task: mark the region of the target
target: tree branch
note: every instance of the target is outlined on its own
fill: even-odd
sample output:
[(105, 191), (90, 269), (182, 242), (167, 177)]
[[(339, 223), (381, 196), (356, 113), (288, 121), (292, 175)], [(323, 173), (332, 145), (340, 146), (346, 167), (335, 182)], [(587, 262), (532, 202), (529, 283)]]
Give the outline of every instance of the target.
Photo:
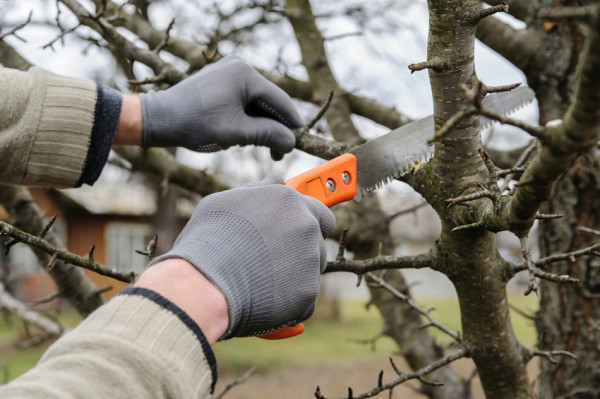
[[(541, 39), (535, 34), (526, 30), (517, 30), (495, 18), (487, 18), (480, 21), (477, 27), (476, 33), (476, 37), (493, 50), (497, 52), (521, 70), (527, 71), (535, 67), (536, 51), (542, 44)], [(514, 7), (511, 2), (511, 9)]]
[(462, 343), (462, 338), (458, 333), (444, 326), (435, 320), (430, 314), (430, 310), (425, 310), (415, 303), (409, 296), (402, 293), (389, 284), (382, 278), (370, 272), (366, 274), (367, 278), (373, 281), (378, 285), (375, 285), (386, 289), (396, 297), (407, 303), (410, 307), (423, 316), (430, 322), (426, 327), (432, 326), (437, 328), (454, 339), (458, 344)]
[(580, 361), (574, 354), (568, 351), (560, 350), (544, 351), (537, 349), (533, 349), (526, 352), (526, 360), (528, 361), (536, 356), (546, 357), (552, 364), (559, 364), (554, 358), (554, 356), (564, 356), (569, 357), (577, 361)]
[[(70, 303), (82, 316), (86, 316), (104, 303), (101, 293), (98, 289), (86, 276), (80, 268), (58, 261), (52, 269), (48, 271), (58, 288), (60, 295)], [(39, 232), (43, 230), (45, 217), (43, 213), (35, 203), (28, 190), (22, 187), (5, 185), (0, 185), (0, 204), (6, 209), (10, 216), (10, 224), (20, 229)], [(51, 256), (44, 251), (35, 248), (34, 252), (40, 265), (47, 265), (50, 261)], [(60, 241), (52, 232), (48, 232), (45, 239), (55, 247), (65, 249)]]
[[(64, 4), (75, 14), (81, 24), (89, 27), (101, 35), (109, 43), (122, 51), (125, 56), (133, 60), (138, 61), (150, 67), (156, 75), (165, 75), (165, 81), (170, 84), (174, 84), (184, 79), (185, 75), (170, 64), (161, 59), (154, 51), (143, 49), (136, 46), (119, 33), (115, 27), (101, 13), (98, 15), (92, 15), (76, 0), (59, 0)], [(160, 39), (164, 38), (164, 32)]]
[(165, 149), (155, 148), (144, 150), (138, 147), (128, 146), (117, 146), (113, 147), (114, 151), (130, 163), (134, 169), (144, 172), (150, 172), (168, 180), (168, 181), (191, 191), (205, 196), (217, 192), (227, 190), (231, 187), (203, 171), (184, 165), (177, 161), (174, 156), (168, 153)]
[[(463, 358), (471, 356), (467, 350), (463, 348), (415, 372), (406, 374), (401, 372), (395, 367), (400, 377), (384, 385), (379, 377), (380, 382), (378, 386), (367, 392), (356, 395), (353, 394), (351, 388), (349, 388), (349, 396), (340, 399), (346, 399), (350, 398), (355, 399), (364, 399), (373, 397), (385, 391), (391, 391), (394, 387), (411, 379), (420, 379), (432, 372), (457, 360)], [(328, 399), (321, 394), (320, 387), (317, 387), (315, 394), (316, 399)]]
[(13, 297), (7, 292), (3, 284), (0, 281), (0, 308), (4, 308), (14, 314), (19, 318), (38, 327), (47, 334), (53, 337), (57, 337), (63, 334), (64, 328), (57, 322), (41, 315)]
[(391, 256), (380, 256), (365, 260), (348, 260), (343, 258), (339, 260), (328, 262), (324, 273), (341, 272), (348, 272), (360, 275), (372, 271), (388, 269), (403, 269), (412, 268), (417, 269), (429, 267), (433, 264), (433, 255), (430, 253), (420, 255), (399, 257)]
[(5, 38), (11, 35), (13, 35), (19, 39), (23, 41), (25, 40), (21, 38), (15, 33), (26, 26), (30, 23), (33, 11), (30, 11), (28, 17), (25, 22), (19, 24), (8, 31), (4, 33), (0, 34), (0, 41), (1, 41)]
[(554, 21), (571, 20), (580, 20), (589, 22), (593, 20), (596, 15), (596, 8), (595, 4), (589, 4), (591, 5), (568, 7), (563, 6), (561, 7), (556, 7), (541, 9), (538, 13), (538, 18)]
[(226, 393), (236, 386), (241, 385), (254, 375), (254, 374), (258, 369), (255, 365), (245, 372), (245, 373), (228, 384), (213, 398), (218, 399), (222, 399)]
[(499, 12), (503, 12), (507, 13), (509, 10), (509, 6), (506, 2), (502, 2), (502, 3), (498, 5), (485, 8), (477, 12), (469, 13), (466, 18), (466, 22), (472, 25), (477, 25), (481, 20)]
[(7, 223), (0, 221), (0, 236), (5, 235), (11, 237), (18, 242), (37, 248), (51, 255), (50, 261), (47, 266), (50, 270), (58, 258), (67, 263), (78, 266), (102, 275), (113, 278), (117, 280), (129, 283), (133, 281), (135, 277), (135, 272), (125, 273), (120, 271), (100, 264), (94, 261), (91, 257), (85, 258), (57, 247), (45, 240), (25, 232)]
[(578, 156), (596, 145), (599, 137), (600, 127), (600, 109), (595, 105), (600, 103), (600, 75), (596, 74), (600, 66), (600, 18), (596, 18), (581, 58), (581, 66), (578, 76), (574, 98), (565, 115), (562, 125), (547, 127), (550, 136), (547, 143), (543, 144), (521, 178), (514, 194), (505, 210), (510, 226), (510, 230), (522, 236), (531, 226), (542, 202), (547, 199), (555, 182), (564, 171), (571, 166)]

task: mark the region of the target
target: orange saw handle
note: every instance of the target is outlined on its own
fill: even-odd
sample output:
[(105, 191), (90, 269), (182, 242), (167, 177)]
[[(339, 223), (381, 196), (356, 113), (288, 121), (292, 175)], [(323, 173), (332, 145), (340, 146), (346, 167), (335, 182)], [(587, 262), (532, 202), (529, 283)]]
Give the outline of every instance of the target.
[[(353, 199), (356, 194), (356, 181), (357, 161), (354, 155), (347, 153), (322, 164), (288, 180), (285, 185), (289, 186), (301, 193), (317, 199), (329, 207)], [(269, 334), (258, 337), (260, 338), (274, 340), (288, 338), (301, 334), (304, 330), (304, 325), (301, 323), (288, 326)]]

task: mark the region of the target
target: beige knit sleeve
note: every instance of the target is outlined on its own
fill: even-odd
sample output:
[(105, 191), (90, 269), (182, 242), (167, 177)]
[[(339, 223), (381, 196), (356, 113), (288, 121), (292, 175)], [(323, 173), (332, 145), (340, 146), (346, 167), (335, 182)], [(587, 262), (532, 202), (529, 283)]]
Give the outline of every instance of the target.
[(62, 77), (38, 68), (32, 68), (27, 73), (2, 67), (0, 74), (0, 182), (19, 184), (61, 187), (71, 187), (76, 184), (82, 173), (88, 151), (93, 124), (97, 92), (97, 87), (94, 81)]
[(0, 395), (3, 399), (52, 398), (162, 398), (210, 398), (216, 379), (216, 362), (211, 348), (196, 324), (173, 304), (152, 291), (136, 288), (127, 290), (128, 294), (120, 294), (86, 318), (78, 327), (61, 338), (48, 349), (37, 366), (12, 382), (0, 387)]

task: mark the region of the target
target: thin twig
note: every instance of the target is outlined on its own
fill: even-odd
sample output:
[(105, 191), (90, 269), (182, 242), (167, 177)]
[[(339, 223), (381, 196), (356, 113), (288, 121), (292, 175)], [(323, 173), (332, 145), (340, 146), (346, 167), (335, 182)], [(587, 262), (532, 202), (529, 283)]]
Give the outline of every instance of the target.
[(485, 95), (495, 93), (505, 92), (510, 91), (522, 85), (522, 83), (520, 82), (519, 82), (511, 84), (498, 86), (488, 86), (484, 85), (483, 88), (483, 94)]
[(505, 2), (504, 2), (499, 5), (489, 7), (481, 10), (477, 12), (467, 14), (466, 22), (472, 25), (477, 25), (481, 20), (496, 13), (503, 12), (507, 13), (509, 9), (509, 5)]
[(589, 4), (591, 5), (582, 6), (566, 7), (562, 6), (542, 9), (538, 11), (538, 18), (555, 21), (566, 20), (581, 20), (588, 21), (592, 20), (596, 12), (596, 4)]
[(25, 42), (27, 41), (17, 35), (16, 36), (16, 32), (23, 28), (31, 22), (31, 19), (33, 11), (30, 11), (30, 12), (26, 21), (14, 27), (8, 31), (4, 33), (0, 34), (0, 41), (7, 37), (11, 35), (13, 35), (19, 39), (20, 40)]
[(537, 296), (538, 287), (537, 289), (536, 277), (535, 273), (536, 269), (534, 262), (532, 261), (531, 254), (528, 241), (528, 236), (524, 236), (520, 237), (520, 241), (522, 254), (529, 274), (529, 283), (527, 288), (524, 293), (525, 296), (529, 295), (531, 292), (535, 292)]
[(257, 370), (257, 366), (252, 366), (251, 368), (242, 375), (231, 382), (224, 387), (215, 397), (215, 399), (222, 399), (225, 394), (230, 390), (236, 386), (240, 385), (247, 381)]
[(410, 307), (422, 315), (429, 321), (430, 325), (437, 328), (451, 337), (457, 342), (459, 343), (463, 342), (461, 336), (456, 332), (444, 326), (435, 320), (430, 314), (430, 312), (422, 308), (413, 301), (409, 296), (402, 293), (396, 289), (382, 278), (370, 272), (366, 274), (368, 278), (376, 282), (378, 286), (384, 288), (398, 298), (402, 300), (407, 303)]
[(395, 218), (406, 214), (413, 213), (419, 209), (423, 207), (428, 205), (428, 201), (423, 201), (413, 206), (396, 212), (390, 215), (386, 218), (387, 223), (389, 223)]
[(170, 37), (170, 32), (173, 27), (175, 22), (175, 18), (173, 18), (170, 22), (168, 26), (165, 31), (165, 35), (161, 42), (152, 50), (157, 54), (158, 54), (168, 45)]
[(347, 234), (349, 231), (349, 227), (345, 227), (342, 232), (339, 239), (338, 248), (338, 253), (336, 257), (336, 261), (342, 261), (346, 258), (344, 256), (346, 245), (346, 238)]
[(553, 364), (559, 364), (554, 358), (554, 356), (564, 356), (569, 357), (579, 362), (578, 357), (571, 352), (562, 350), (544, 351), (537, 349), (529, 350), (528, 357), (530, 359), (536, 356), (540, 356), (545, 357)]
[[(467, 349), (463, 348), (435, 362), (412, 373), (402, 373), (395, 367), (396, 372), (400, 375), (398, 378), (388, 383), (378, 386), (367, 392), (352, 396), (353, 399), (364, 399), (373, 397), (387, 390), (391, 390), (395, 387), (404, 382), (413, 379), (420, 379), (426, 375), (459, 359), (470, 356), (470, 355)], [(315, 396), (318, 399), (327, 399), (321, 392), (320, 387), (316, 387)], [(344, 397), (339, 399), (348, 399), (348, 396)]]
[(426, 69), (432, 69), (436, 71), (441, 71), (446, 69), (449, 67), (449, 63), (440, 58), (431, 58), (433, 59), (423, 62), (410, 64), (408, 67), (412, 73)]
[(552, 263), (567, 260), (574, 262), (577, 257), (588, 255), (594, 255), (599, 248), (600, 250), (600, 243), (598, 243), (583, 249), (566, 253), (553, 255), (540, 259), (534, 263), (537, 267), (542, 266)]
[(321, 119), (328, 109), (331, 104), (332, 101), (334, 96), (334, 92), (335, 91), (331, 90), (326, 101), (313, 118), (306, 124), (306, 128), (310, 129)]
[(458, 197), (443, 200), (448, 203), (448, 209), (456, 205), (475, 200), (483, 198), (488, 198), (495, 202), (497, 199), (497, 193), (494, 193), (492, 190), (486, 189), (470, 194)]

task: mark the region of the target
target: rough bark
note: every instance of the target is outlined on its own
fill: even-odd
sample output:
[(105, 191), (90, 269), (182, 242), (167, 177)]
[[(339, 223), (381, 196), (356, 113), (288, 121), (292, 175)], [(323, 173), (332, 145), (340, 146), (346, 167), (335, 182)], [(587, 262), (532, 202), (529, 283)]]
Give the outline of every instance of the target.
[[(456, 289), (460, 305), (464, 345), (468, 348), (477, 367), (486, 396), (492, 398), (529, 398), (533, 394), (527, 378), (521, 346), (515, 338), (510, 321), (504, 281), (502, 275), (503, 261), (498, 253), (493, 234), (483, 231), (451, 232), (455, 226), (478, 222), (474, 212), (467, 211), (462, 207), (454, 207), (449, 210), (444, 200), (462, 195), (477, 189), (477, 184), (487, 184), (486, 170), (478, 151), (482, 146), (477, 117), (473, 116), (462, 120), (446, 137), (436, 144), (435, 157), (427, 168), (420, 172), (420, 178), (427, 178), (427, 184), (413, 182), (413, 186), (420, 191), (439, 214), (442, 221), (442, 234), (436, 245), (438, 263), (433, 267), (449, 276)], [(429, 0), (430, 23), (427, 60), (434, 103), (434, 113), (436, 129), (441, 127), (452, 115), (469, 105), (458, 84), (475, 89), (479, 83), (474, 66), (475, 25), (466, 21), (481, 10), (478, 1), (441, 1)], [(476, 204), (485, 208), (489, 200), (483, 199)]]
[[(600, 361), (600, 351), (597, 344), (599, 337), (592, 320), (598, 320), (599, 299), (592, 294), (596, 288), (597, 278), (594, 272), (595, 260), (589, 256), (569, 262), (552, 263), (547, 270), (558, 275), (568, 274), (582, 279), (579, 287), (561, 286), (541, 281), (540, 309), (535, 320), (542, 350), (568, 350), (579, 358), (579, 362), (566, 359), (556, 359), (558, 363), (554, 364), (544, 357), (541, 361), (541, 377), (539, 383), (540, 398), (569, 397), (595, 397), (600, 376), (596, 368)], [(586, 29), (583, 19), (563, 20), (544, 25), (544, 19), (534, 18), (541, 9), (557, 6), (554, 1), (532, 1), (528, 3), (528, 12), (521, 12), (514, 15), (527, 23), (527, 30), (518, 34), (526, 44), (525, 51), (519, 52), (505, 36), (496, 34), (507, 29), (498, 21), (489, 20), (482, 23), (478, 32), (478, 38), (521, 68), (522, 53), (528, 54), (528, 63), (531, 67), (523, 68), (529, 83), (534, 87), (540, 108), (540, 124), (562, 117), (571, 101), (576, 76), (576, 65), (579, 60)], [(539, 226), (539, 244), (542, 257), (581, 248), (595, 239), (591, 235), (577, 231), (578, 226), (600, 229), (597, 213), (598, 182), (600, 177), (596, 152), (578, 159), (572, 170), (562, 176), (552, 192), (552, 196), (542, 209), (542, 213), (558, 213), (566, 215), (561, 219), (541, 222)], [(565, 1), (564, 6), (575, 5)]]
[[(578, 357), (579, 361), (568, 358), (556, 359), (556, 365), (544, 358), (541, 361), (540, 398), (570, 397), (595, 399), (600, 392), (600, 371), (597, 367), (600, 362), (600, 331), (597, 324), (600, 319), (600, 264), (596, 256), (585, 256), (572, 261), (557, 262), (548, 266), (547, 271), (559, 274), (567, 274), (579, 277), (582, 282), (577, 286), (559, 286), (546, 282), (541, 283), (540, 309), (536, 318), (541, 350), (566, 350)], [(596, 152), (581, 157), (576, 164), (557, 184), (556, 193), (551, 199), (544, 211), (565, 214), (561, 220), (541, 222), (539, 227), (541, 256), (545, 256), (551, 253), (569, 252), (598, 242), (598, 237), (578, 230), (578, 226), (600, 230), (600, 158)]]

